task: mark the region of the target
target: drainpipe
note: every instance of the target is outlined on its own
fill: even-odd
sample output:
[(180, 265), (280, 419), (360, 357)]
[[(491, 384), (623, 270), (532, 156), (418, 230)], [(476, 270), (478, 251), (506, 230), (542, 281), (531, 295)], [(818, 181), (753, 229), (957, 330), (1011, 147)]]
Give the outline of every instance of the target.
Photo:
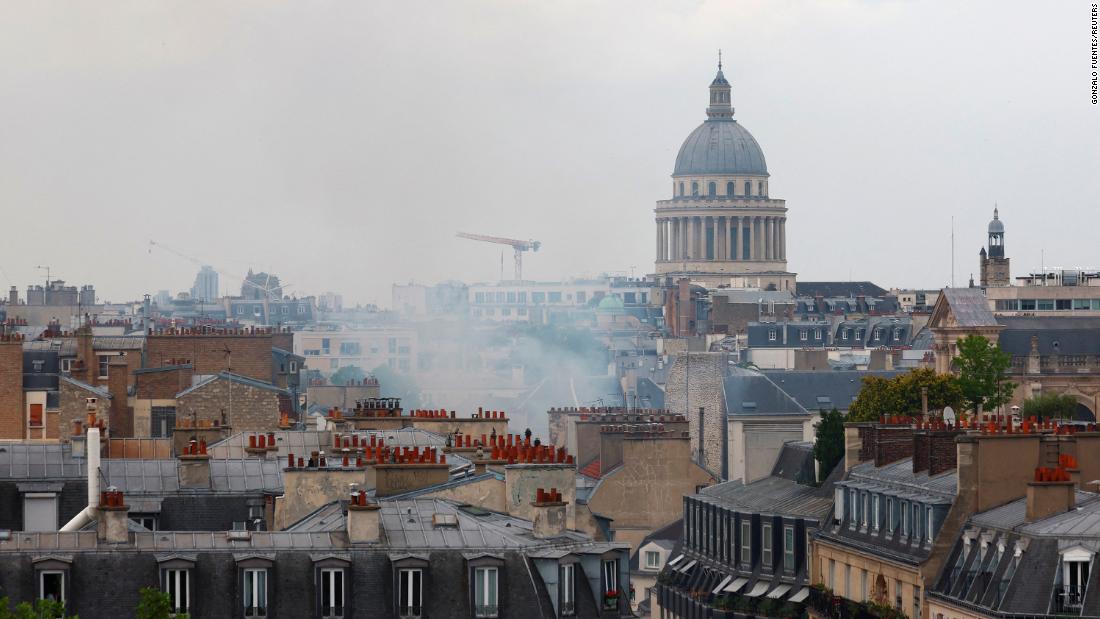
[(71, 532), (79, 530), (89, 523), (96, 519), (97, 515), (96, 511), (99, 504), (100, 434), (99, 428), (93, 426), (87, 429), (86, 444), (86, 450), (88, 481), (88, 505), (59, 530), (63, 532)]

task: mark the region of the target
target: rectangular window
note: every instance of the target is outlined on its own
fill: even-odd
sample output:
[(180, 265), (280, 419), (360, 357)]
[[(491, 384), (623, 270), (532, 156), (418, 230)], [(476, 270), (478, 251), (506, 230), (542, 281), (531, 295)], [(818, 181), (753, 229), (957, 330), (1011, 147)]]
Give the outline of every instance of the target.
[(244, 612), (246, 617), (262, 617), (267, 615), (267, 569), (244, 569), (244, 584), (243, 588), (244, 598)]
[(922, 506), (917, 503), (912, 503), (912, 518), (913, 538), (919, 543), (923, 538), (923, 524), (924, 520), (922, 512)]
[(822, 330), (818, 328), (814, 330), (814, 339), (820, 341), (822, 338)]
[(29, 405), (29, 411), (28, 426), (34, 428), (42, 428), (44, 424), (43, 414), (44, 416), (44, 406), (40, 403), (33, 403)]
[(604, 560), (602, 565), (603, 585), (603, 593), (607, 593), (613, 591), (619, 592), (618, 575), (618, 560)]
[(896, 526), (896, 520), (894, 504), (894, 499), (891, 497), (887, 497), (887, 532), (892, 535), (895, 530)]
[(1044, 311), (1054, 311), (1054, 299), (1037, 299), (1037, 310)]
[(872, 495), (872, 527), (876, 532), (880, 527), (880, 495)]
[(927, 508), (926, 527), (926, 535), (928, 543), (932, 543), (934, 539), (933, 520), (934, 514), (932, 506)]
[(776, 329), (769, 329), (768, 332), (768, 340), (771, 341), (776, 341), (777, 339), (777, 333)]
[(784, 533), (783, 550), (784, 556), (783, 560), (784, 564), (784, 569), (788, 572), (793, 572), (795, 568), (795, 531), (793, 526), (784, 526)]
[(518, 303), (522, 304), (526, 304), (527, 300), (527, 293), (524, 291), (522, 291), (517, 293), (517, 299)]
[(506, 302), (510, 304), (512, 304), (516, 303), (516, 298), (517, 300), (516, 294), (513, 290), (512, 292), (507, 292), (506, 295)]
[(344, 570), (340, 568), (323, 568), (321, 572), (321, 616), (327, 618), (344, 617)]
[(190, 592), (189, 581), (190, 569), (162, 569), (162, 591), (168, 595), (170, 607), (170, 612), (177, 614), (190, 612)]
[(157, 518), (156, 514), (151, 514), (129, 513), (129, 519), (136, 524), (141, 526), (150, 531), (158, 531)]
[(562, 299), (561, 292), (548, 292), (548, 303), (560, 303)]
[(107, 379), (108, 377), (110, 355), (98, 355), (98, 377), (101, 379)]
[(561, 566), (560, 590), (561, 600), (561, 614), (564, 616), (570, 616), (575, 614), (575, 564), (565, 564)]
[(1055, 302), (1055, 310), (1070, 310), (1072, 307), (1072, 299), (1056, 299)]
[(43, 570), (39, 572), (39, 599), (57, 601), (65, 604), (65, 572), (61, 570)]
[(474, 597), (475, 617), (485, 617), (490, 618), (498, 616), (498, 571), (496, 567), (480, 567), (474, 569)]
[(744, 516), (741, 522), (741, 542), (740, 561), (743, 567), (749, 567), (751, 563), (751, 522)]
[(769, 570), (773, 568), (772, 543), (772, 525), (768, 524), (762, 524), (761, 529), (762, 538), (761, 553), (762, 567)]
[(1036, 300), (1032, 299), (1019, 299), (1019, 309), (1023, 311), (1032, 311), (1036, 309)]
[(645, 556), (645, 564), (647, 568), (652, 569), (656, 569), (660, 568), (660, 553), (655, 551), (646, 551)]
[(901, 516), (901, 536), (904, 537), (908, 536), (909, 523), (908, 519), (909, 511), (907, 502), (903, 501), (900, 504), (899, 509)]
[(541, 304), (545, 303), (546, 297), (546, 293), (542, 292), (532, 292), (532, 302), (535, 304)]
[(173, 428), (175, 427), (176, 409), (174, 406), (167, 407), (163, 406), (153, 406), (151, 409), (151, 420), (150, 435), (155, 438), (168, 438), (172, 436)]
[(801, 329), (799, 333), (800, 340), (803, 341), (807, 341), (808, 339), (808, 331), (805, 329)]
[(422, 617), (422, 597), (423, 573), (421, 569), (400, 569), (399, 574), (399, 615), (402, 619), (417, 618)]
[(1073, 299), (1073, 310), (1090, 310), (1091, 306), (1090, 303), (1090, 299)]
[(841, 523), (844, 519), (845, 516), (844, 501), (845, 492), (843, 488), (839, 487), (834, 490), (834, 504), (835, 508), (834, 515), (834, 519), (837, 524)]

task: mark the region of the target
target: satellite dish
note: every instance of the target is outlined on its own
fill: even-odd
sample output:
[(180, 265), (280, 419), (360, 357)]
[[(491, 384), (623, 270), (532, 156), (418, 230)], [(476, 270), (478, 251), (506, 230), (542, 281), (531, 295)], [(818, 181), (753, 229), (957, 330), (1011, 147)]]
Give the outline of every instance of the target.
[(952, 423), (953, 424), (956, 420), (956, 416), (954, 411), (949, 405), (943, 409), (943, 420), (948, 423)]

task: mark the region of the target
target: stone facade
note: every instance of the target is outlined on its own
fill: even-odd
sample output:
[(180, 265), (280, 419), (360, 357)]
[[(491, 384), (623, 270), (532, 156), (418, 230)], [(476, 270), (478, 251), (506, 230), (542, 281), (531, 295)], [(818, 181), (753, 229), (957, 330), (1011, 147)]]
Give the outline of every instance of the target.
[(594, 512), (613, 520), (611, 525), (616, 540), (629, 543), (635, 549), (647, 535), (683, 516), (683, 496), (695, 493), (699, 488), (718, 481), (692, 461), (689, 440), (683, 433), (667, 433), (628, 435), (621, 441), (622, 466), (606, 475), (588, 499), (588, 506)]
[(670, 412), (685, 415), (688, 420), (692, 458), (713, 474), (723, 476), (727, 428), (724, 401), (724, 380), (727, 371), (728, 355), (724, 353), (683, 353), (678, 355), (670, 368), (666, 384), (666, 407)]
[(109, 419), (110, 407), (110, 400), (98, 391), (92, 391), (85, 385), (63, 377), (59, 382), (59, 399), (57, 428), (58, 438), (67, 438), (72, 432), (74, 421), (86, 422), (88, 411), (88, 397), (97, 398), (94, 407), (97, 417), (105, 422)]
[(274, 388), (263, 388), (238, 382), (219, 375), (219, 377), (184, 393), (178, 398), (177, 419), (193, 417), (197, 421), (210, 421), (229, 426), (236, 432), (274, 431), (278, 429), (281, 417), (279, 395), (281, 391)]

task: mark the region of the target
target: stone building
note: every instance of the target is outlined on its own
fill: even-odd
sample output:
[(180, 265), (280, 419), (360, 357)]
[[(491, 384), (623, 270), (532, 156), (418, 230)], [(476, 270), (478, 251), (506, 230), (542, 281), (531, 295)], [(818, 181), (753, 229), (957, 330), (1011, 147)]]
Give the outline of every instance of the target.
[(176, 395), (176, 418), (190, 418), (195, 422), (204, 421), (240, 432), (275, 430), (279, 427), (282, 415), (290, 411), (289, 392), (274, 385), (229, 372), (222, 372), (199, 381)]
[(672, 198), (656, 202), (656, 275), (674, 278), (685, 277), (709, 287), (726, 286), (782, 290), (793, 290), (796, 276), (786, 271), (786, 206), (783, 200), (770, 198), (768, 189), (769, 175), (763, 152), (756, 140), (734, 117), (730, 83), (726, 80), (719, 61), (718, 71), (710, 86), (706, 120), (688, 136), (679, 150), (672, 176)]
[(1005, 230), (1003, 222), (999, 218), (999, 212), (995, 207), (993, 218), (988, 225), (988, 250), (983, 247), (980, 252), (980, 284), (982, 288), (993, 287), (1003, 287), (1011, 285), (1010, 260), (1005, 254), (1004, 237)]

